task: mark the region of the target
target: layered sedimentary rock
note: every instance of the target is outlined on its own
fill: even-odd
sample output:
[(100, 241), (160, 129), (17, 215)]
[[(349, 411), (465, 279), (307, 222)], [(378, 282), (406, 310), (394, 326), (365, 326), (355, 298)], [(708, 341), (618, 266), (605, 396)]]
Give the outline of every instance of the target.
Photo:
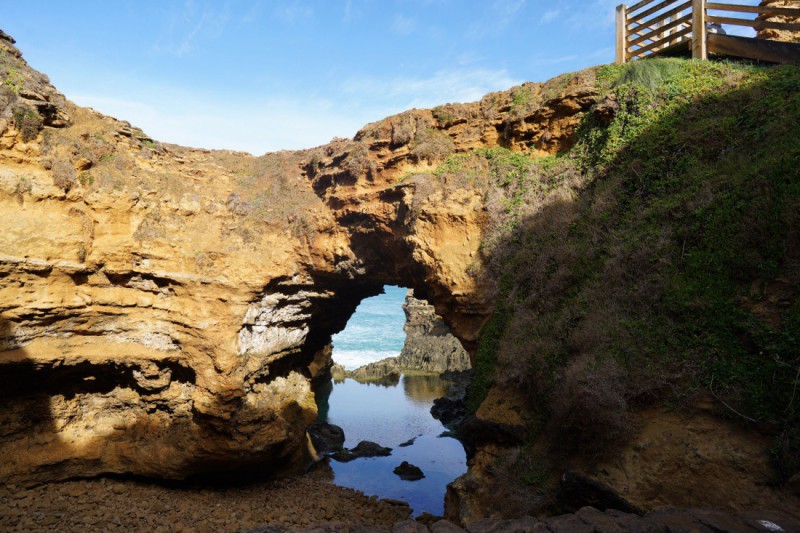
[[(624, 195), (607, 194), (619, 146), (604, 146), (603, 139), (615, 131), (637, 131), (642, 116), (659, 105), (646, 85), (632, 91), (607, 91), (636, 70), (593, 69), (488, 95), (479, 102), (406, 112), (364, 127), (352, 140), (339, 139), (316, 149), (263, 155), (192, 149), (158, 143), (133, 126), (71, 104), (22, 60), (10, 38), (0, 33), (0, 454), (0, 483), (26, 483), (111, 472), (179, 479), (194, 474), (281, 468), (301, 463), (308, 448), (305, 431), (317, 412), (310, 384), (330, 366), (330, 335), (342, 329), (359, 302), (389, 284), (412, 287), (418, 297), (427, 300), (473, 357), (494, 301), (555, 305), (582, 279), (642, 279), (624, 305), (655, 298), (648, 270), (680, 265), (692, 257), (695, 234), (669, 234), (679, 223), (671, 196), (664, 202), (654, 182), (670, 189), (688, 168), (672, 169), (663, 177), (648, 156), (671, 137), (658, 128), (644, 150), (620, 170), (629, 174)], [(798, 508), (796, 495), (765, 487), (770, 470), (767, 439), (712, 412), (647, 410), (648, 394), (640, 393), (628, 412), (611, 401), (624, 377), (616, 366), (590, 365), (580, 358), (560, 378), (563, 414), (630, 416), (630, 433), (604, 464), (574, 452), (569, 468), (603, 480), (640, 506), (715, 505), (738, 509), (760, 506)], [(476, 448), (469, 474), (455, 483), (448, 497), (448, 515), (461, 523), (500, 512), (509, 517), (541, 512), (548, 473), (534, 460), (566, 454), (541, 439), (523, 448), (519, 443), (542, 429), (541, 398), (530, 394), (536, 355), (551, 354), (544, 362), (570, 362), (576, 348), (589, 355), (603, 346), (593, 340), (619, 316), (613, 311), (587, 323), (584, 312), (606, 304), (606, 299), (576, 297), (554, 323), (531, 311), (509, 325), (514, 343), (500, 338), (496, 320), (483, 337), (495, 345), (497, 380), (490, 364), (476, 373), (485, 388), (470, 423)], [(574, 146), (582, 125), (594, 144), (583, 145), (586, 165), (604, 157), (612, 171), (588, 184), (582, 173), (554, 156), (540, 165), (549, 170), (520, 191), (513, 173), (538, 171), (497, 146), (534, 156), (558, 154)], [(608, 224), (629, 200), (650, 200), (668, 209), (650, 240)], [(685, 69), (752, 92), (752, 99), (722, 99), (717, 113), (761, 102), (757, 78), (731, 67), (724, 73), (693, 62)], [(490, 256), (487, 235), (506, 239), (505, 247), (532, 251), (517, 264), (505, 262), (492, 284), (485, 273), (504, 256)], [(724, 120), (698, 123), (711, 131), (734, 124), (769, 135), (789, 125), (750, 128), (761, 120), (731, 115)], [(572, 331), (563, 324), (580, 325), (571, 335), (530, 345), (530, 328)], [(685, 216), (690, 219), (714, 201), (714, 189), (699, 188)], [(772, 280), (752, 292), (754, 310), (770, 307)], [(595, 221), (584, 243), (566, 242), (583, 229), (576, 205)], [(664, 128), (686, 135), (681, 151), (697, 138), (724, 139), (669, 124)], [(675, 245), (675, 256), (650, 256), (644, 242)], [(696, 161), (722, 158), (729, 150), (712, 142)], [(496, 229), (527, 215), (526, 235)], [(784, 159), (776, 182), (789, 183), (794, 167)], [(697, 111), (687, 98), (685, 108), (670, 110), (669, 121)], [(528, 261), (535, 275), (515, 281), (514, 270)], [(581, 262), (604, 242), (609, 255)], [(547, 255), (530, 246), (538, 241), (560, 252)], [(606, 264), (609, 277), (592, 277), (596, 264)], [(600, 396), (585, 394), (605, 379), (608, 385)], [(791, 76), (783, 69), (782, 95), (789, 94)], [(519, 475), (527, 476), (504, 486), (502, 472)], [(664, 90), (665, 96), (681, 88), (674, 78)], [(588, 190), (597, 202), (575, 202)], [(580, 435), (591, 445), (604, 434)], [(563, 444), (555, 425), (550, 443)], [(547, 289), (536, 297), (524, 285)], [(728, 175), (714, 175), (723, 191)]]
[(173, 478), (255, 465), (272, 468), (296, 462), (306, 450), (304, 430), (317, 414), (309, 381), (327, 364), (329, 336), (342, 328), (360, 300), (389, 283), (407, 285), (432, 302), (461, 342), (471, 349), (489, 310), (489, 297), (473, 275), (484, 217), (482, 192), (466, 189), (445, 200), (434, 185), (400, 178), (434, 167), (451, 153), (498, 145), (531, 147), (552, 154), (569, 145), (582, 113), (593, 104), (597, 92), (581, 79), (570, 80), (558, 94), (545, 95), (537, 83), (518, 88), (538, 103), (524, 111), (514, 105), (512, 92), (491, 94), (478, 103), (407, 112), (364, 127), (353, 140), (338, 140), (317, 149), (254, 156), (238, 152), (199, 150), (158, 143), (133, 126), (70, 103), (42, 75), (29, 68), (9, 36), (0, 35), (0, 283), (0, 392), (3, 396), (0, 481), (27, 482), (114, 472)]

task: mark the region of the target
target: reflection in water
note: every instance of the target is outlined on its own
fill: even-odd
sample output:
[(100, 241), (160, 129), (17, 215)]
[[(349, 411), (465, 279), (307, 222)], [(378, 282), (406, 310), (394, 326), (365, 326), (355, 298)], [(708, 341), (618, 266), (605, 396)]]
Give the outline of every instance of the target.
[(403, 384), (404, 392), (408, 398), (418, 403), (423, 403), (428, 405), (428, 413), (434, 399), (442, 397), (446, 395), (449, 383), (444, 381), (437, 375), (416, 375), (414, 376), (404, 376)]
[[(346, 438), (345, 447), (351, 448), (364, 439), (394, 448), (390, 457), (362, 458), (347, 463), (331, 462), (336, 484), (383, 497), (402, 499), (410, 504), (416, 516), (425, 511), (442, 516), (445, 486), (466, 471), (465, 451), (459, 441), (448, 437), (437, 437), (447, 429), (438, 421), (432, 418), (429, 411), (434, 399), (445, 394), (448, 384), (438, 376), (405, 376), (401, 378), (402, 386), (382, 384), (378, 386), (373, 382), (360, 383), (351, 379), (334, 383), (331, 390), (319, 390), (317, 399), (320, 410), (319, 420), (338, 425), (344, 429)], [(421, 468), (426, 477), (418, 481), (403, 481), (391, 471), (403, 461), (407, 461)], [(410, 446), (398, 447), (416, 436), (414, 443)]]

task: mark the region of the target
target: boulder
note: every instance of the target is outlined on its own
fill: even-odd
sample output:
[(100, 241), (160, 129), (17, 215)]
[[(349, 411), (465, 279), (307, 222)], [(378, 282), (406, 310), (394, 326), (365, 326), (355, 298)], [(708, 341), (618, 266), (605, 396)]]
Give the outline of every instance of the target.
[(403, 480), (411, 481), (415, 481), (424, 478), (425, 476), (422, 470), (418, 467), (405, 461), (404, 461), (392, 471)]
[(307, 430), (315, 449), (319, 453), (330, 453), (342, 450), (344, 444), (345, 438), (344, 430), (340, 427), (332, 424), (317, 422), (310, 425)]
[(376, 443), (369, 441), (362, 441), (354, 448), (340, 450), (330, 456), (340, 462), (348, 462), (361, 457), (368, 457), (387, 456), (391, 455), (392, 448), (384, 447)]

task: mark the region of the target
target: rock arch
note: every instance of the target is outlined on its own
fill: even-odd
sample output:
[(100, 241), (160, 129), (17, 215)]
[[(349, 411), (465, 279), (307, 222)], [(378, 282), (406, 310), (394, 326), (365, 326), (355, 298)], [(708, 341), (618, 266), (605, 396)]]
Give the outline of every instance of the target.
[[(0, 309), (0, 388), (3, 392), (0, 481), (20, 483), (108, 473), (130, 473), (169, 479), (257, 465), (272, 469), (290, 464), (305, 450), (304, 430), (317, 414), (310, 382), (329, 359), (329, 336), (342, 329), (360, 300), (377, 293), (384, 284), (406, 285), (432, 304), (469, 351), (474, 349), (492, 299), (474, 274), (481, 264), (480, 243), (486, 216), (483, 193), (476, 187), (444, 188), (432, 171), (451, 154), (496, 146), (558, 152), (570, 145), (581, 116), (598, 97), (592, 84), (572, 77), (559, 94), (545, 94), (537, 83), (490, 95), (477, 103), (410, 111), (364, 127), (352, 140), (337, 139), (319, 148), (254, 157), (244, 153), (193, 149), (158, 143), (131, 125), (71, 104), (25, 63), (10, 39), (1, 34), (0, 45), (21, 76), (21, 89), (0, 99)], [(9, 110), (20, 105), (49, 111), (35, 131), (20, 131)], [(537, 105), (521, 110), (514, 107), (519, 91)]]

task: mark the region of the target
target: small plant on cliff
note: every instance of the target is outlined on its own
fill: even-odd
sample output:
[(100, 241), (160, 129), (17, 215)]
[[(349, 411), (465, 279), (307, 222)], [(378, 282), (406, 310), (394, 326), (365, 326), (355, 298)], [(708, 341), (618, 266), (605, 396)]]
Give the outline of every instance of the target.
[(37, 111), (32, 107), (25, 105), (18, 105), (13, 108), (12, 114), (15, 124), (24, 142), (28, 142), (36, 138), (43, 125), (43, 120)]
[(54, 185), (67, 193), (76, 183), (76, 175), (74, 167), (71, 161), (63, 159), (59, 159), (53, 163), (51, 173)]
[(5, 74), (3, 82), (3, 86), (10, 90), (13, 94), (18, 95), (24, 84), (24, 78), (17, 68), (13, 67), (6, 67)]
[(449, 155), (455, 151), (455, 145), (449, 135), (439, 130), (431, 128), (418, 130), (411, 149), (411, 155), (418, 161), (427, 161), (433, 163), (441, 162)]

